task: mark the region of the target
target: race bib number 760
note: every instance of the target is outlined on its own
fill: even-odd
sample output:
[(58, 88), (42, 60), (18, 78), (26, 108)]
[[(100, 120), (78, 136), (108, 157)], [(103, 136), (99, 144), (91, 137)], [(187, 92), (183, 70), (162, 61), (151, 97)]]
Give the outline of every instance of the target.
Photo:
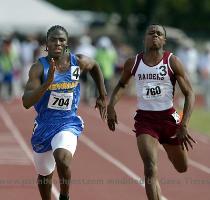
[(50, 97), (48, 103), (48, 108), (52, 109), (61, 110), (71, 110), (71, 108), (73, 97), (73, 93), (65, 93), (51, 92)]
[(159, 83), (146, 83), (143, 87), (143, 98), (147, 100), (160, 98), (164, 96), (164, 90), (163, 86)]

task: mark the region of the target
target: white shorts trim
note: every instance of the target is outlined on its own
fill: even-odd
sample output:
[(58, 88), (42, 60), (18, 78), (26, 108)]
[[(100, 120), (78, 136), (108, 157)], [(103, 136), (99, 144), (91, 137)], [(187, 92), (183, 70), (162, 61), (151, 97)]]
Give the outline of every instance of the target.
[(35, 170), (39, 175), (46, 176), (50, 174), (54, 171), (55, 167), (55, 160), (53, 156), (53, 151), (51, 151), (53, 150), (42, 153), (38, 153), (34, 151), (33, 152), (33, 156), (35, 168)]
[(69, 131), (62, 131), (58, 133), (52, 138), (51, 144), (53, 152), (57, 149), (60, 148), (66, 149), (67, 150), (71, 152), (72, 156), (73, 156), (76, 150), (77, 144), (77, 136), (72, 133)]
[(69, 131), (61, 131), (54, 136), (51, 142), (52, 149), (53, 150), (42, 153), (36, 153), (34, 150), (33, 153), (34, 163), (37, 174), (39, 174), (43, 176), (46, 176), (50, 174), (54, 171), (56, 163), (54, 158), (53, 153), (56, 149), (61, 148), (65, 149), (71, 152), (72, 156), (73, 156), (76, 150), (77, 142), (77, 136), (72, 133)]

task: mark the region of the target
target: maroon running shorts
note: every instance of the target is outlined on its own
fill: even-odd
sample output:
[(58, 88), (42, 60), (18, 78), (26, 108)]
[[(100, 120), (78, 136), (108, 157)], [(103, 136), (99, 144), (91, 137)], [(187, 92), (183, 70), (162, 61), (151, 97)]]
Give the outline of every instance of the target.
[[(170, 109), (162, 111), (153, 111), (137, 110), (137, 112), (134, 118), (135, 122), (134, 126), (135, 128), (134, 132), (136, 133), (136, 137), (137, 137), (142, 134), (148, 134), (155, 138), (159, 141), (160, 144), (164, 144), (179, 145), (180, 143), (177, 137), (175, 137), (176, 131), (178, 127), (179, 129), (180, 120), (176, 118), (179, 117), (174, 108), (170, 108)], [(173, 115), (177, 116), (174, 119)]]

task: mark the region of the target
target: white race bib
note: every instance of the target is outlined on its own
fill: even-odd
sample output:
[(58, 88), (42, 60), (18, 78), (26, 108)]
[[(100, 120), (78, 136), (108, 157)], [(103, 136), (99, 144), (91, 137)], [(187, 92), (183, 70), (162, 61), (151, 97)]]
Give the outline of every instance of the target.
[(181, 121), (181, 119), (178, 113), (175, 111), (172, 115), (174, 119), (176, 122), (176, 124), (179, 124)]
[(143, 98), (147, 100), (150, 100), (159, 98), (163, 97), (165, 92), (164, 93), (164, 89), (163, 85), (162, 85), (159, 83), (147, 83), (143, 85)]
[(52, 91), (49, 98), (48, 104), (48, 108), (58, 110), (71, 110), (71, 107), (73, 98), (73, 94), (72, 92), (70, 93), (60, 93)]
[(79, 80), (80, 74), (80, 67), (78, 66), (71, 66), (71, 80)]

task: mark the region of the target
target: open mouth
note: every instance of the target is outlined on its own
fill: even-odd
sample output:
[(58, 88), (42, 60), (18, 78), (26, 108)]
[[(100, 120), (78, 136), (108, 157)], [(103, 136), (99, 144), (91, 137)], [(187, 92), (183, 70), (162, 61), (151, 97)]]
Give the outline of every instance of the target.
[(61, 53), (62, 51), (62, 49), (57, 49), (59, 48), (53, 50), (55, 51), (53, 52), (57, 53)]

